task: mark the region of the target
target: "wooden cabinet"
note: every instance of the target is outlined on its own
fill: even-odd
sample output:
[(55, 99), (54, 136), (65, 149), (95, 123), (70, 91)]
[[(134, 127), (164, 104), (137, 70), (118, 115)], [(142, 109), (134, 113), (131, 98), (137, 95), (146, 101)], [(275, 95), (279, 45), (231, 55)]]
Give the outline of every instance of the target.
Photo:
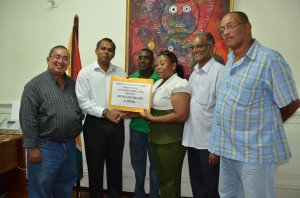
[(21, 191), (25, 192), (26, 190), (26, 170), (25, 155), (25, 151), (22, 146), (22, 135), (14, 135), (0, 134), (0, 174), (3, 174), (4, 180), (4, 189), (8, 191)]

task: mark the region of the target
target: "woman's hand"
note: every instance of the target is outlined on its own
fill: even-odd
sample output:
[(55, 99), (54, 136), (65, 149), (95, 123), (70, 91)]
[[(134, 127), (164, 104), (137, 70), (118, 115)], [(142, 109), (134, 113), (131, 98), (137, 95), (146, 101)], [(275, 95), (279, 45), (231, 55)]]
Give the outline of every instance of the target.
[(151, 114), (152, 113), (148, 112), (145, 108), (143, 112), (140, 112), (140, 115), (145, 119), (149, 121), (153, 121), (153, 117), (154, 118)]

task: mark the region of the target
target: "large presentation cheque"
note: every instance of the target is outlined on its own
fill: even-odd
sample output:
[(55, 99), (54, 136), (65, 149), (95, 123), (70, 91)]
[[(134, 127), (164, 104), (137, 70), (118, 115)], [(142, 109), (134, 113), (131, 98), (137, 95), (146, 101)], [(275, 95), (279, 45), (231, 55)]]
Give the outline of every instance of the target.
[(120, 77), (116, 76), (112, 76), (111, 78), (110, 91), (108, 109), (114, 109), (126, 111), (138, 112), (142, 112), (146, 109), (150, 111), (151, 102), (152, 98), (152, 93), (153, 79), (130, 78), (130, 79)]

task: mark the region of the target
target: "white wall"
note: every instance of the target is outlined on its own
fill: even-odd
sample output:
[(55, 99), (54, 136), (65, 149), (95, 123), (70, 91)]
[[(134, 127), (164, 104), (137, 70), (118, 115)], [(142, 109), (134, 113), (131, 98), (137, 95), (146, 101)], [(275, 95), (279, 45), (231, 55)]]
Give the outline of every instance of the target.
[(287, 0), (283, 1), (279, 0), (235, 0), (235, 10), (243, 11), (247, 14), (252, 25), (252, 34), (254, 38), (255, 38), (264, 45), (273, 49), (280, 52), (283, 56), (292, 69), (294, 78), (296, 82), (298, 90), (300, 90), (300, 80), (299, 76), (300, 72), (299, 62), (298, 58), (299, 54), (300, 39), (298, 39), (300, 34), (300, 14), (299, 10), (300, 6), (300, 0)]
[(101, 38), (109, 37), (115, 41), (117, 47), (116, 55), (112, 62), (122, 67), (125, 67), (125, 46), (126, 14), (126, 0), (90, 0), (86, 1), (76, 0), (58, 0), (59, 6), (53, 9), (47, 0), (0, 0), (0, 41), (1, 45), (0, 54), (0, 94), (0, 101), (5, 102), (20, 99), (24, 84), (33, 77), (46, 69), (46, 59), (50, 49), (56, 45), (61, 44), (67, 46), (73, 25), (73, 19), (76, 13), (79, 17), (79, 42), (82, 64), (85, 65), (97, 60), (94, 52), (96, 44)]
[[(0, 0), (0, 42), (1, 46), (0, 53), (0, 102), (9, 102), (20, 98), (24, 84), (33, 77), (46, 69), (46, 58), (51, 47), (58, 44), (68, 45), (69, 36), (72, 30), (73, 20), (74, 15), (78, 13), (79, 19), (79, 44), (81, 55), (82, 64), (85, 65), (94, 61), (96, 58), (94, 51), (97, 41), (104, 37), (109, 37), (113, 39), (117, 46), (116, 55), (112, 62), (122, 67), (125, 67), (125, 49), (126, 27), (126, 0), (90, 0), (86, 1), (74, 0), (58, 0), (59, 6), (53, 9), (47, 0)], [(299, 51), (300, 41), (298, 38), (300, 34), (300, 11), (300, 0), (288, 0), (284, 1), (278, 0), (234, 0), (234, 4), (235, 10), (240, 10), (247, 13), (253, 26), (253, 36), (258, 39), (261, 43), (282, 53), (286, 60), (291, 66), (298, 88), (300, 87), (300, 79), (296, 74), (300, 73), (297, 56)]]
[[(46, 0), (0, 0), (0, 74), (0, 113), (9, 113), (11, 102), (20, 99), (23, 87), (30, 79), (46, 69), (46, 58), (51, 47), (60, 44), (67, 45), (72, 28), (74, 15), (79, 14), (79, 44), (82, 64), (85, 65), (97, 60), (94, 51), (97, 41), (104, 37), (111, 37), (117, 45), (116, 55), (112, 62), (122, 67), (125, 67), (126, 10), (126, 0), (90, 0), (86, 1), (74, 0), (58, 0), (59, 4), (58, 8), (51, 8), (50, 3)], [(300, 33), (300, 0), (288, 0), (284, 1), (278, 0), (234, 0), (234, 9), (246, 12), (253, 26), (253, 36), (258, 39), (261, 43), (282, 53), (286, 60), (290, 64), (299, 92), (300, 84), (298, 61), (297, 56), (299, 51), (300, 41), (299, 37)], [(300, 115), (299, 111), (285, 126), (293, 155), (291, 160), (279, 166), (276, 183), (279, 196), (292, 197), (300, 197), (300, 174), (298, 168), (300, 164), (300, 157), (298, 152), (300, 148), (298, 141), (300, 137)], [(130, 164), (130, 157), (128, 149), (128, 131), (126, 131), (126, 145), (124, 155), (124, 191), (133, 191), (134, 177)], [(182, 185), (182, 191), (184, 196), (191, 196), (188, 174), (186, 161), (183, 168)], [(82, 185), (87, 186), (87, 171), (85, 163)]]

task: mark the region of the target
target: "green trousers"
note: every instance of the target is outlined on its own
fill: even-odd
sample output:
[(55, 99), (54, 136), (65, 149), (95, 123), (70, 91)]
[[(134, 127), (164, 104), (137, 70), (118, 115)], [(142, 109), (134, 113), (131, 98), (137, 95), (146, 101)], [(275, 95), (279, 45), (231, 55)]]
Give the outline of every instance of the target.
[(152, 152), (156, 170), (157, 170), (157, 174), (159, 185), (161, 198), (180, 198), (181, 192), (181, 178), (183, 162), (186, 151), (186, 147), (182, 146), (181, 140), (180, 142), (176, 142), (167, 144), (158, 144), (152, 143)]

